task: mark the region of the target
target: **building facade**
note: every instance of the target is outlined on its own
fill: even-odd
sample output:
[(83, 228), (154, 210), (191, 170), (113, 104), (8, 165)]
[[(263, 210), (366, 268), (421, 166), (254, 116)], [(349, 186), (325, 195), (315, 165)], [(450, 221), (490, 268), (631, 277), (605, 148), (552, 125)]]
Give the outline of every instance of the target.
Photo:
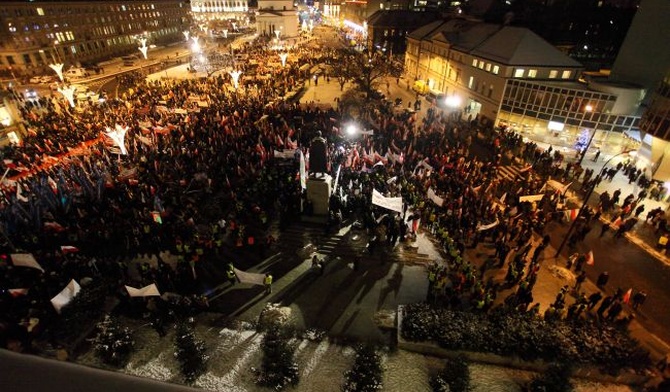
[(297, 10), (294, 6), (292, 0), (258, 0), (258, 13), (256, 17), (257, 34), (266, 36), (275, 37), (278, 33), (279, 39), (297, 37), (300, 33)]
[(433, 12), (418, 12), (407, 10), (388, 10), (384, 9), (374, 13), (367, 19), (367, 26), (368, 50), (373, 50), (388, 56), (399, 56), (404, 55), (407, 43), (407, 35), (416, 29), (438, 19), (440, 16)]
[(191, 3), (191, 11), (195, 14), (212, 14), (221, 15), (230, 14), (233, 18), (240, 13), (245, 13), (249, 11), (248, 2), (245, 0), (193, 0)]
[(23, 2), (4, 2), (0, 10), (0, 68), (9, 71), (15, 75), (43, 72), (50, 63), (61, 62), (70, 65), (86, 62), (92, 62), (127, 53), (137, 51), (138, 36), (145, 36), (150, 44), (161, 45), (183, 40), (182, 32), (190, 27), (190, 8), (187, 2), (183, 0), (139, 1), (135, 0), (113, 1), (73, 1), (55, 2), (45, 1)]
[(445, 21), (436, 21), (409, 34), (405, 61), (406, 77), (418, 92), (446, 97), (466, 117), (511, 127), (535, 140), (542, 139), (555, 146), (571, 147), (580, 134), (597, 132), (594, 138), (595, 145), (615, 141), (619, 144), (626, 143), (623, 132), (635, 133), (640, 119), (634, 115), (641, 96), (639, 89), (599, 82), (587, 84), (579, 81), (583, 67), (528, 29), (482, 23), (474, 20), (452, 19)]

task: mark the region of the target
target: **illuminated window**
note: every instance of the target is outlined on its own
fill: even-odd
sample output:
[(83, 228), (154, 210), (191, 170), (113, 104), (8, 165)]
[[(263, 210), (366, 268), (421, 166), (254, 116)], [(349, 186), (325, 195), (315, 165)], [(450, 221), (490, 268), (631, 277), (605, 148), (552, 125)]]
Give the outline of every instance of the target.
[(474, 77), (470, 76), (468, 83), (468, 88), (472, 89), (474, 84)]
[(528, 72), (528, 77), (531, 78), (535, 78), (537, 75), (537, 70), (533, 69), (530, 69)]
[(478, 61), (477, 59), (473, 59), (472, 65), (473, 67), (477, 67)]
[(557, 78), (558, 74), (558, 71), (556, 70), (551, 70), (549, 73), (549, 78), (552, 79)]
[(491, 70), (491, 65), (490, 63), (486, 63), (485, 70), (488, 72), (492, 71)]
[(491, 71), (495, 74), (499, 74), (499, 66), (495, 65), (493, 67), (493, 71)]
[(561, 78), (564, 79), (569, 79), (571, 76), (571, 71), (569, 70), (563, 70)]
[(483, 69), (484, 67), (484, 62), (480, 60), (478, 63), (478, 67), (479, 69)]
[(523, 77), (524, 75), (525, 70), (523, 69), (515, 69), (514, 76), (514, 77), (519, 78)]
[(36, 8), (37, 15), (42, 16), (44, 16), (44, 12), (43, 8)]

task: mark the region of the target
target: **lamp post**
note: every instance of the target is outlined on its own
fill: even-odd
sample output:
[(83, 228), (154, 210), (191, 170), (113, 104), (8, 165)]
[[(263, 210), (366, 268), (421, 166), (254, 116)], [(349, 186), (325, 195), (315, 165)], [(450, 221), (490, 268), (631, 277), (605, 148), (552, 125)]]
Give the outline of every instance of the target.
[[(581, 217), (588, 206), (588, 202), (597, 185), (597, 181), (594, 179), (592, 184), (587, 192), (582, 205), (577, 215), (569, 228), (554, 257), (558, 257), (568, 240), (570, 236), (574, 230), (579, 219)], [(628, 154), (631, 150), (627, 150), (614, 155), (611, 157), (604, 163), (599, 172), (596, 172), (599, 177), (602, 172), (612, 159), (621, 155)]]
[(288, 57), (288, 53), (280, 53), (279, 57), (280, 57), (282, 65), (282, 67), (285, 67), (287, 58)]
[(228, 30), (226, 29), (225, 28), (222, 32), (225, 40), (226, 39), (228, 38)]
[(52, 56), (54, 63), (50, 64), (49, 65), (50, 68), (55, 71), (61, 82), (65, 81), (64, 80), (63, 72), (62, 72), (64, 64), (60, 59), (60, 55), (57, 50), (57, 46), (59, 42), (60, 41), (56, 40), (54, 42), (54, 52), (56, 53), (56, 57)]
[(182, 32), (185, 37), (185, 40), (188, 41), (190, 37), (190, 31), (184, 31)]
[(277, 40), (279, 40), (281, 32), (280, 30), (276, 29), (274, 32), (276, 36)]
[(239, 78), (242, 73), (242, 72), (238, 70), (234, 70), (229, 72), (233, 82), (234, 88), (237, 89), (239, 85)]
[(147, 54), (148, 48), (146, 45), (147, 40), (148, 39), (144, 38), (139, 39), (139, 40), (142, 46), (138, 47), (138, 48), (142, 54), (145, 60), (148, 58)]

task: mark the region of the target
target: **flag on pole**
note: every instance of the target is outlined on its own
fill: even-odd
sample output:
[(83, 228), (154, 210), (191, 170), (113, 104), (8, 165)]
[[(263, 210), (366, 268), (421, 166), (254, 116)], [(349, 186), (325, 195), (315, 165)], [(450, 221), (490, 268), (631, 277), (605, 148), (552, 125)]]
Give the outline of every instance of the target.
[(595, 264), (594, 256), (592, 251), (589, 251), (586, 255), (586, 264), (591, 266)]
[(624, 294), (623, 298), (623, 302), (627, 304), (629, 304), (631, 299), (632, 293), (632, 288), (631, 288)]
[(569, 221), (573, 221), (578, 218), (577, 217), (579, 213), (579, 209), (570, 209), (564, 211), (566, 217)]
[(77, 247), (68, 245), (66, 245), (60, 247), (61, 251), (63, 254), (74, 253), (79, 252), (79, 249)]

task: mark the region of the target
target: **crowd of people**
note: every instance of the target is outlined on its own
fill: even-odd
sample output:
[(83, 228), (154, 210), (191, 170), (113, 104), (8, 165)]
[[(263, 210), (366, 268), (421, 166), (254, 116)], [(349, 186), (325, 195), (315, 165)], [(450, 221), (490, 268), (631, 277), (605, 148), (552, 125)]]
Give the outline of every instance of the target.
[[(300, 154), (286, 164), (275, 158), (275, 151), (302, 149), (308, 155), (310, 141), (322, 130), (327, 139), (332, 175), (339, 168), (338, 186), (331, 199), (331, 226), (348, 216), (372, 232), (368, 249), (372, 255), (377, 247), (391, 246), (414, 235), (420, 225), (440, 241), (446, 260), (429, 268), (429, 301), (451, 307), (488, 311), (502, 289), (514, 289), (503, 305), (523, 311), (538, 311), (531, 295), (549, 239), (544, 228), (566, 205), (562, 194), (546, 187), (547, 176), (575, 180), (583, 173), (573, 165), (563, 169), (560, 153), (541, 150), (505, 129), (485, 129), (481, 135), (467, 123), (431, 108), (420, 123), (410, 112), (397, 113), (389, 105), (366, 105), (359, 108), (359, 120), (376, 133), (350, 139), (340, 130), (351, 118), (343, 110), (322, 110), (282, 99), (289, 93), (298, 90), (305, 76), (303, 65), (329, 61), (333, 53), (314, 55), (315, 49), (297, 49), (287, 66), (257, 69), (263, 58), (277, 55), (263, 43), (250, 43), (237, 50), (247, 56), (246, 70), (271, 77), (246, 77), (236, 90), (228, 73), (200, 79), (137, 83), (121, 96), (76, 112), (58, 100), (43, 99), (39, 105), (27, 105), (21, 109), (29, 133), (19, 146), (6, 147), (2, 153), (12, 181), (2, 189), (1, 210), (6, 253), (32, 253), (44, 271), (15, 267), (6, 259), (0, 262), (0, 287), (10, 289), (28, 287), (28, 292), (5, 290), (0, 301), (2, 346), (19, 335), (25, 350), (30, 349), (28, 329), (36, 318), (44, 331), (58, 318), (49, 301), (72, 279), (83, 281), (91, 277), (109, 277), (109, 291), (128, 303), (123, 284), (156, 284), (161, 292), (175, 292), (185, 296), (200, 295), (194, 264), (215, 261), (226, 248), (273, 243), (267, 229), (275, 218), (284, 228), (309, 204), (297, 174)], [(464, 257), (466, 246), (474, 247), (483, 240), (495, 244), (495, 255), (479, 269)], [(510, 152), (529, 164), (516, 179), (499, 178), (497, 171)], [(373, 190), (387, 197), (403, 197), (404, 211), (390, 211), (372, 204)], [(156, 257), (157, 265), (141, 264), (138, 278), (129, 272), (129, 262), (144, 254)], [(103, 134), (114, 129), (126, 130), (123, 148)], [(487, 269), (507, 268), (506, 280), (483, 279)], [(179, 258), (175, 270), (161, 258), (167, 250)], [(568, 317), (579, 316), (580, 300), (568, 306)], [(527, 202), (523, 196), (545, 194), (539, 201)], [(557, 298), (556, 314), (562, 310)]]

